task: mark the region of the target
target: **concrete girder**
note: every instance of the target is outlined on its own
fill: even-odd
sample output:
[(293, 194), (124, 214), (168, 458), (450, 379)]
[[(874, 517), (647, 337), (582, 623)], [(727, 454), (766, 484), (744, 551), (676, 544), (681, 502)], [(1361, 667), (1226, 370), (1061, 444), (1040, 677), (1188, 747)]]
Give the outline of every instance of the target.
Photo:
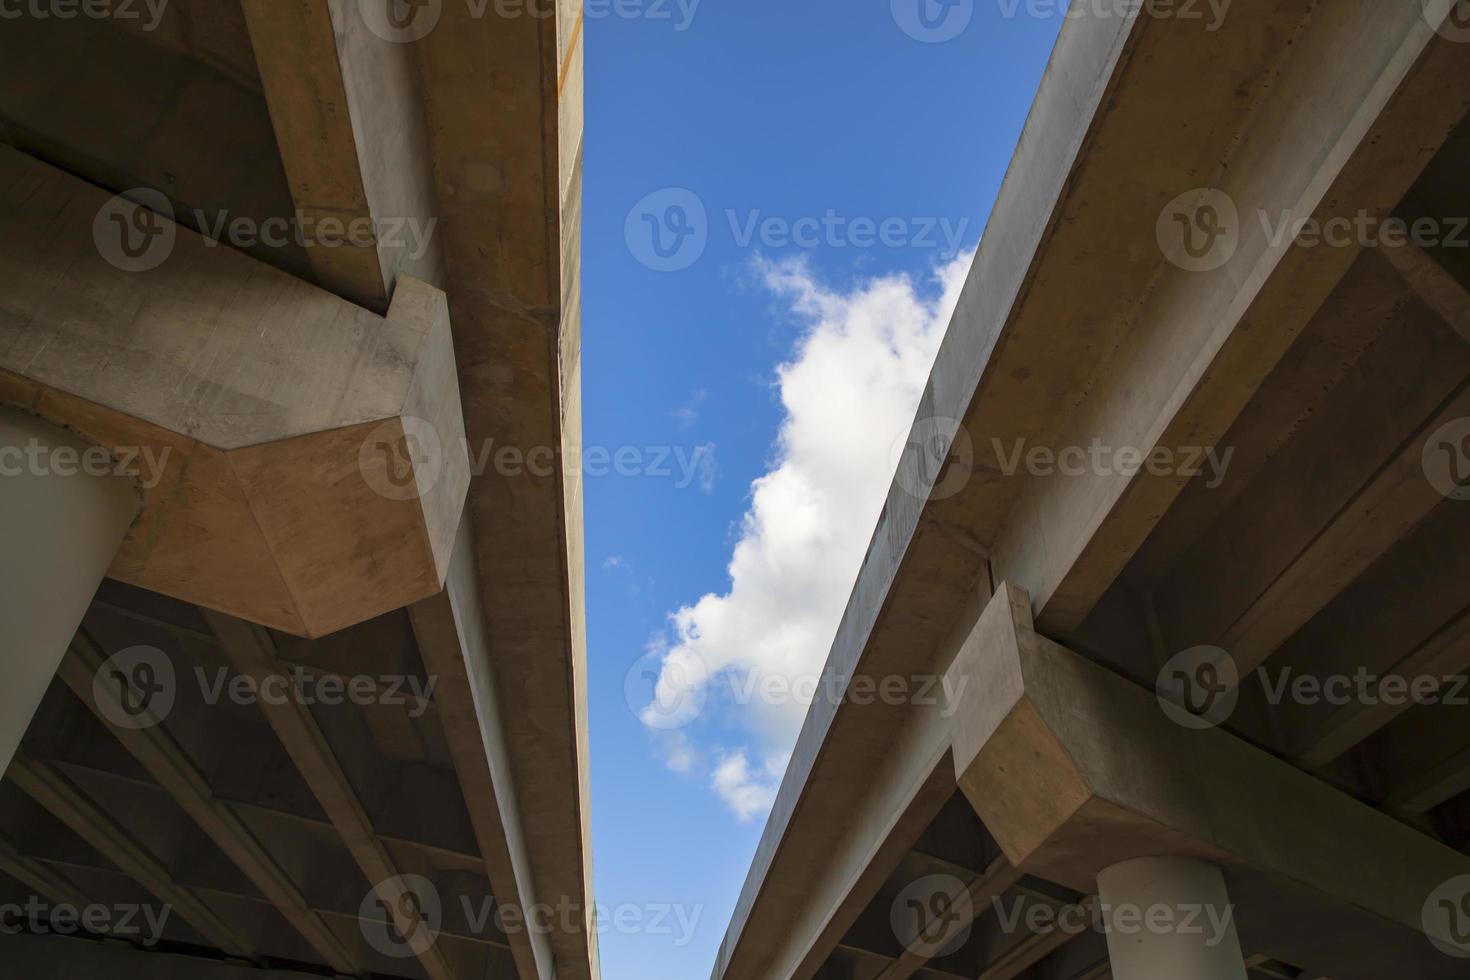
[[(405, 277), (386, 318), (373, 314), (105, 193), (9, 148), (0, 147), (0, 261), (10, 285), (0, 303), (0, 398), (126, 455), (144, 475), (144, 508), (109, 573), (111, 577), (302, 636), (322, 636), (440, 591), (470, 478), (446, 299), (437, 289)], [(146, 248), (165, 248), (154, 268), (126, 272), (127, 256), (106, 236), (146, 229)]]
[[(1035, 633), (1029, 595), (1005, 582), (981, 615), (950, 671), (951, 688), (964, 691), (954, 714), (954, 756), (959, 786), (1012, 862), (1027, 873), (1088, 892), (1102, 870), (1132, 859), (1163, 856), (1196, 857), (1226, 869), (1243, 944), (1248, 948), (1340, 980), (1363, 980), (1405, 973), (1426, 980), (1462, 976), (1463, 965), (1435, 949), (1425, 935), (1425, 903), (1448, 880), (1470, 872), (1470, 859), (1219, 729), (1181, 727), (1160, 708), (1154, 694)], [(1321, 930), (1305, 927), (1326, 920), (1334, 926)]]
[[(421, 69), (437, 197), (447, 211), (442, 236), (458, 369), (463, 383), (465, 430), (473, 445), (519, 446), (524, 452), (549, 450), (565, 461), (580, 459), (580, 236), (583, 111), (582, 4), (577, 0), (556, 0), (554, 17), (476, 15), (474, 4), (443, 4), (436, 24), (414, 45)], [(581, 467), (562, 464), (551, 475), (497, 475), (473, 481), (467, 507), (481, 610), (494, 638), (490, 654), (501, 695), (500, 718), (531, 866), (530, 888), (542, 906), (570, 905), (578, 921), (550, 932), (551, 963), (538, 954), (537, 976), (595, 980), (598, 973), (592, 892), (586, 688)], [(419, 17), (435, 9), (421, 4)]]
[[(1118, 241), (1112, 247), (1124, 253), (1151, 251), (1154, 266), (1127, 297), (1128, 309), (1095, 327), (1110, 338), (1080, 336), (1068, 342), (1112, 351), (1104, 360), (1083, 356), (1092, 377), (1062, 391), (1091, 391), (1035, 438), (1040, 445), (1136, 447), (1146, 458), (1153, 450), (1216, 445), (1363, 248), (1308, 248), (1268, 230), (1284, 216), (1321, 222), (1390, 213), (1470, 106), (1466, 47), (1437, 35), (1433, 26), (1453, 5), (1439, 0), (1426, 4), (1344, 3), (1302, 12), (1301, 23), (1280, 25), (1290, 40), (1240, 58), (1233, 69), (1260, 78), (1263, 57), (1273, 62), (1270, 99), (1244, 110), (1228, 101), (1219, 103), (1230, 124), (1191, 141), (1191, 153), (1216, 154), (1201, 173), (1156, 175), (1154, 208), (1130, 212), (1124, 227), (1148, 236), (1136, 249)], [(1036, 604), (1038, 624), (1050, 635), (1071, 635), (1115, 580), (1190, 477), (1174, 469), (1164, 474), (1109, 466), (1064, 480), (1022, 479), (1019, 500), (992, 539), (996, 574), (1028, 588)], [(1204, 270), (1170, 265), (1160, 251), (1156, 221), (1171, 194), (1190, 191), (1191, 184), (1207, 184), (1217, 199), (1232, 202), (1236, 241), (1220, 267)], [(1212, 44), (1251, 47), (1267, 39), (1268, 13), (1236, 4)], [(1038, 355), (1014, 344), (987, 373)], [(996, 428), (982, 416), (965, 419), (972, 432), (992, 433)], [(1213, 110), (1190, 102), (1202, 124)], [(1051, 349), (1041, 361), (1060, 362), (1062, 349)], [(1291, 5), (1252, 4), (1281, 14)], [(999, 386), (991, 385), (982, 400), (1001, 398)], [(1054, 341), (1061, 332), (1053, 321), (1044, 332)], [(1188, 54), (1182, 43), (1171, 48), (1170, 58)], [(1131, 103), (1146, 112), (1148, 99)]]
[[(272, 857), (233, 808), (215, 796), (208, 781), (184, 748), (161, 724), (129, 729), (109, 723), (104, 700), (115, 697), (109, 687), (96, 684), (96, 677), (105, 664), (104, 656), (83, 628), (57, 673), (60, 680), (70, 688), (77, 700), (101, 720), (112, 734), (229, 860), (235, 864), (265, 900), (271, 903), (327, 965), (346, 975), (363, 972), (357, 959), (310, 906), (289, 873)], [(124, 709), (114, 700), (112, 718)]]
[[(479, 585), (473, 562), (473, 531), (466, 517), (453, 554), (445, 592), (410, 606), (409, 614), (424, 664), (430, 674), (444, 679), (436, 694), (441, 721), (486, 873), (498, 906), (518, 909), (518, 922), (530, 922), (537, 903), (531, 861), (503, 720), (503, 708), (488, 626), (478, 606)], [(507, 939), (521, 976), (527, 980), (546, 977), (554, 957), (545, 931), (517, 928), (508, 930)]]
[(386, 311), (400, 273), (442, 286), (443, 264), (437, 234), (432, 168), (414, 47), (376, 35), (369, 25), (361, 0), (243, 0), (242, 7), (297, 215), (314, 228), (322, 219), (370, 223), (371, 237), (339, 246), (308, 243), (306, 255), (319, 285), (376, 312)]

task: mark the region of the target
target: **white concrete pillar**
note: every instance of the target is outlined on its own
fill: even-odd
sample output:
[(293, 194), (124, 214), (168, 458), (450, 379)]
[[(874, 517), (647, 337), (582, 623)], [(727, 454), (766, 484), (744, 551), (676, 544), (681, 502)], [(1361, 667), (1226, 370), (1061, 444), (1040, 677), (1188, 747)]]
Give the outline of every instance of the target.
[(141, 505), (131, 478), (115, 474), (109, 457), (104, 462), (100, 451), (66, 431), (27, 414), (0, 405), (0, 674), (0, 769), (9, 764), (102, 579)]
[(1109, 867), (1099, 875), (1098, 884), (1114, 980), (1248, 980), (1244, 960), (1222, 872), (1218, 867), (1199, 860), (1173, 857), (1137, 859)]

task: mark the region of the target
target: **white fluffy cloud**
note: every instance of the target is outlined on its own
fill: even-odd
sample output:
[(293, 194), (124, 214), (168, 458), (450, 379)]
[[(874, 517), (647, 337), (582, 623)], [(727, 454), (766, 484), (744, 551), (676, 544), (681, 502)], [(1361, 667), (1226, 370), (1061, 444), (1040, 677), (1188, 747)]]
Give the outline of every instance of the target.
[[(670, 615), (670, 634), (664, 638), (657, 700), (643, 714), (666, 719), (668, 704), (716, 706), (731, 710), (749, 746), (713, 749), (712, 787), (742, 821), (764, 815), (772, 802), (875, 525), (939, 345), (958, 298), (972, 255), (964, 255), (936, 270), (933, 281), (919, 286), (902, 275), (869, 279), (842, 293), (825, 286), (800, 261), (763, 262), (757, 267), (764, 284), (806, 326), (790, 360), (778, 367), (776, 377), (784, 415), (770, 471), (755, 481), (729, 565), (730, 587), (724, 594), (710, 594)], [(674, 769), (693, 769), (700, 719), (685, 729), (660, 736), (677, 744), (663, 748)]]

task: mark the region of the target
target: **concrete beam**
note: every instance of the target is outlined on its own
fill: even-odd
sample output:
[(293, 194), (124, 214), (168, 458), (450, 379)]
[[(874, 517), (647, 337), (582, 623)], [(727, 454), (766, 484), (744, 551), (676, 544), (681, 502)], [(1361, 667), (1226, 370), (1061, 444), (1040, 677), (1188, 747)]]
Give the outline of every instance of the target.
[(1470, 290), (1432, 256), (1413, 243), (1406, 243), (1400, 247), (1383, 249), (1384, 257), (1421, 299), (1470, 344)]
[[(9, 8), (0, 42), (0, 128), (4, 142), (95, 185), (110, 189), (151, 188), (168, 198), (180, 223), (201, 232), (242, 219), (255, 225), (292, 216), (292, 198), (276, 147), (239, 0), (169, 0), (156, 19), (149, 13), (136, 18), (54, 17), (43, 7)], [(241, 243), (247, 254), (300, 277), (311, 276), (305, 250), (289, 235), (284, 241)]]
[[(464, 395), (465, 429), (473, 445), (513, 445), (576, 460), (580, 452), (580, 238), (582, 151), (582, 7), (579, 0), (556, 0), (554, 18), (475, 16), (473, 4), (443, 4), (436, 25), (414, 45), (421, 66), (438, 200), (445, 203), (447, 219), (442, 230), (456, 357)], [(580, 912), (576, 926), (550, 935), (556, 975), (563, 980), (595, 980), (597, 963), (591, 891), (582, 514), (581, 467), (566, 465), (550, 475), (488, 476), (472, 484), (469, 505), (481, 609), (494, 638), (490, 651), (502, 695), (500, 708), (538, 903), (568, 903)]]
[[(953, 791), (953, 777), (924, 767), (945, 758), (944, 736), (919, 736), (907, 776), (872, 779), (869, 760), (897, 756), (893, 746), (908, 741), (909, 712), (821, 697), (810, 708), (712, 972), (712, 980), (763, 980), (770, 976), (811, 977), (902, 856), (885, 851), (891, 830), (916, 839)], [(1040, 88), (962, 298), (919, 410), (920, 420), (958, 416), (979, 382), (979, 367), (991, 359), (1008, 308), (1023, 291), (1035, 253), (1050, 236), (1060, 197), (1070, 184), (1119, 65), (1127, 62), (1132, 36), (1141, 19), (1069, 19)], [(979, 610), (964, 608), (989, 597), (987, 565), (968, 540), (959, 541), (946, 528), (971, 524), (960, 496), (948, 501), (954, 518), (944, 522), (927, 519), (935, 509), (911, 489), (933, 480), (936, 461), (918, 452), (904, 455), (824, 669), (823, 686), (857, 677), (910, 676), (944, 668)], [(919, 826), (907, 828), (895, 819), (915, 797), (913, 773), (923, 771), (945, 787)], [(965, 488), (983, 494), (989, 507), (1001, 515), (1009, 501), (974, 473)], [(870, 881), (862, 874), (877, 856), (886, 857), (887, 868)], [(1036, 415), (1042, 397), (1015, 412), (1016, 420)], [(852, 828), (836, 849), (830, 837), (833, 826)], [(846, 921), (834, 936), (824, 930), (829, 920)]]
[[(1233, 248), (1222, 248), (1223, 265), (1207, 272), (1169, 264), (1154, 242), (1155, 268), (1141, 302), (1121, 320), (1098, 327), (1115, 334), (1117, 346), (1083, 336), (1072, 342), (1111, 352), (1079, 390), (1090, 391), (1045, 437), (1045, 445), (1136, 447), (1146, 456), (1157, 447), (1217, 446), (1254, 393), (1358, 256), (1360, 248), (1300, 247), (1288, 234), (1273, 242), (1262, 216), (1352, 220), (1359, 212), (1389, 214), (1470, 106), (1470, 52), (1435, 33), (1430, 20), (1451, 6), (1438, 0), (1428, 6), (1348, 3), (1314, 11), (1300, 4), (1301, 22), (1291, 26), (1292, 45), (1281, 46), (1270, 69), (1242, 56), (1237, 63), (1253, 84), (1270, 75), (1270, 96), (1226, 131), (1205, 131), (1189, 142), (1218, 153), (1216, 161), (1191, 179), (1207, 183), (1234, 206)], [(995, 538), (996, 574), (1028, 589), (1037, 605), (1037, 621), (1049, 635), (1071, 635), (1125, 566), (1190, 477), (1113, 467), (1073, 477), (1026, 480), (1020, 499)], [(1225, 48), (1254, 46), (1286, 8), (1253, 10), (1236, 5), (1211, 43)], [(1164, 201), (1146, 214), (1149, 238)], [(1160, 190), (1188, 191), (1191, 185), (1161, 182)], [(995, 431), (981, 416), (970, 431)], [(1061, 351), (1051, 350), (1047, 362), (1060, 361)]]
[(900, 952), (898, 958), (881, 972), (875, 980), (908, 980), (933, 958), (934, 945), (944, 945), (944, 939), (972, 926), (974, 920), (987, 912), (993, 900), (1002, 896), (1020, 881), (1022, 874), (1003, 855), (995, 859), (982, 873), (969, 876), (967, 881), (960, 882), (954, 894), (933, 897), (943, 898), (936, 908), (942, 909), (916, 930), (917, 938)]
[[(1465, 404), (1465, 380), (1470, 374), (1470, 348), (1414, 295), (1382, 257), (1366, 254), (1316, 315), (1304, 347), (1326, 346), (1309, 360), (1337, 357), (1332, 344), (1345, 338), (1349, 368), (1341, 377), (1325, 378), (1296, 358), (1283, 359), (1252, 405), (1227, 437), (1237, 453), (1227, 481), (1216, 489), (1192, 493), (1193, 512), (1182, 520), (1168, 519), (1154, 531), (1143, 567), (1130, 570), (1151, 585), (1162, 634), (1175, 650), (1206, 644), (1225, 645), (1247, 670), (1279, 652), (1300, 668), (1308, 661), (1335, 671), (1312, 646), (1342, 655), (1353, 647), (1353, 634), (1328, 637), (1333, 608), (1341, 615), (1343, 589), (1350, 584), (1360, 603), (1397, 593), (1385, 606), (1407, 610), (1418, 605), (1426, 617), (1448, 617), (1460, 609), (1450, 575), (1438, 586), (1425, 582), (1417, 592), (1407, 584), (1428, 571), (1424, 562), (1387, 553), (1425, 535), (1423, 518), (1438, 509), (1434, 523), (1444, 527), (1446, 502), (1423, 478), (1422, 452), (1431, 419), (1450, 420), (1444, 409)], [(1319, 396), (1308, 405), (1282, 393), (1291, 384)], [(1273, 420), (1279, 427), (1278, 443), (1269, 448), (1260, 437)], [(1380, 670), (1392, 666), (1364, 649), (1365, 661)], [(1381, 560), (1406, 564), (1402, 575), (1378, 566)], [(1329, 619), (1297, 635), (1321, 610)], [(1295, 411), (1272, 410), (1274, 405), (1296, 403)], [(1373, 341), (1371, 352), (1359, 346), (1364, 336)], [(1425, 493), (1404, 480), (1412, 474)]]
[[(1423, 905), (1446, 880), (1470, 872), (1470, 860), (1220, 729), (1183, 728), (1162, 712), (1153, 694), (1036, 634), (1029, 595), (1005, 583), (987, 608), (951, 670), (951, 685), (966, 682), (954, 721), (954, 755), (959, 785), (1013, 863), (1027, 872), (1078, 890), (1090, 890), (1102, 870), (1138, 857), (1196, 857), (1226, 868), (1245, 947), (1341, 980), (1364, 980), (1404, 971), (1425, 979), (1458, 976), (1461, 968), (1429, 944), (1424, 935)], [(1318, 933), (1314, 923), (1332, 923)]]
[[(473, 563), (474, 541), (468, 518), (462, 525), (443, 594), (410, 606), (409, 613), (426, 670), (441, 680), (437, 690), (439, 714), (492, 890), (499, 906), (520, 909), (520, 922), (527, 922), (536, 902), (531, 859), (503, 725), (502, 700), (491, 652), (490, 634), (478, 604), (479, 585)], [(553, 953), (545, 933), (522, 928), (511, 930), (508, 937), (522, 980), (546, 980), (553, 975)]]
[[(413, 47), (379, 36), (371, 30), (361, 0), (243, 0), (243, 9), (297, 215), (316, 228), (323, 219), (373, 223), (372, 239), (335, 247), (309, 243), (306, 254), (318, 284), (370, 310), (386, 312), (400, 273), (440, 285), (443, 281), (442, 257), (437, 239), (432, 166)], [(405, 235), (410, 219), (416, 232)]]
[(0, 835), (0, 870), (55, 903), (82, 910), (92, 903), (91, 898), (85, 894), (61, 872), (44, 862), (22, 855), (9, 838)]
[(1446, 498), (1424, 477), (1423, 452), (1425, 443), (1441, 427), (1470, 413), (1470, 382), (1466, 382), (1446, 405), (1419, 428), (1401, 451), (1371, 479), (1270, 585), (1242, 612), (1216, 642), (1231, 653), (1242, 677), (1264, 663), (1282, 644), (1398, 542)]
[(69, 828), (155, 896), (172, 907), (205, 941), (229, 955), (246, 959), (256, 959), (257, 952), (190, 889), (176, 883), (167, 869), (136, 838), (109, 816), (51, 765), (18, 753), (11, 761), (6, 777)]
[[(405, 278), (385, 319), (226, 248), (8, 148), (0, 147), (0, 266), (11, 285), (0, 299), (0, 401), (15, 404), (127, 456), (144, 481), (144, 509), (109, 573), (115, 578), (303, 636), (324, 635), (440, 591), (469, 479), (446, 300), (440, 291)], [(135, 260), (123, 250), (122, 237), (143, 250)]]
[[(360, 868), (367, 882), (380, 898), (385, 912), (392, 917), (393, 934), (411, 950), (430, 980), (455, 980), (456, 973), (437, 942), (437, 935), (427, 930), (420, 914), (422, 898), (407, 885), (376, 831), (354, 788), (306, 704), (295, 698), (260, 701), (261, 710)], [(250, 677), (259, 689), (287, 675), (266, 629), (207, 609), (203, 614), (241, 676)]]
[[(996, 951), (980, 972), (978, 980), (1014, 980), (1077, 937), (1061, 928), (1053, 928), (1047, 931), (1037, 933), (1023, 931), (1007, 935), (1004, 947)], [(1036, 904), (1048, 909), (1055, 915), (1061, 914), (1068, 904), (1049, 895), (1018, 889), (1016, 912), (1022, 917)], [(1091, 921), (1094, 898), (1086, 898), (1077, 907), (1084, 911), (1086, 920)]]
[[(1354, 701), (1339, 708), (1321, 726), (1306, 733), (1292, 751), (1293, 758), (1303, 767), (1325, 767), (1409, 710), (1416, 702), (1410, 699), (1379, 698)], [(1448, 679), (1470, 668), (1470, 611), (1445, 626), (1394, 666), (1375, 686), (1381, 691), (1385, 682), (1401, 681), (1407, 689), (1438, 692)]]
[(1369, 770), (1374, 773), (1378, 795), (1384, 810), (1405, 816), (1411, 822), (1422, 826), (1427, 813), (1470, 791), (1470, 733), (1463, 724), (1463, 707), (1452, 703), (1439, 703), (1416, 708), (1376, 734), (1364, 744), (1361, 754)]
[(127, 716), (111, 685), (94, 683), (106, 659), (84, 628), (78, 635), (57, 676), (139, 762), (159, 785), (279, 912), (329, 966), (343, 974), (359, 974), (364, 967), (312, 908), (289, 873), (278, 863), (229, 804), (215, 796), (208, 780), (162, 723), (128, 729), (111, 723), (110, 719)]
[(1470, 746), (1424, 771), (1408, 774), (1388, 784), (1384, 789), (1384, 807), (1392, 811), (1412, 815), (1421, 815), (1470, 790)]

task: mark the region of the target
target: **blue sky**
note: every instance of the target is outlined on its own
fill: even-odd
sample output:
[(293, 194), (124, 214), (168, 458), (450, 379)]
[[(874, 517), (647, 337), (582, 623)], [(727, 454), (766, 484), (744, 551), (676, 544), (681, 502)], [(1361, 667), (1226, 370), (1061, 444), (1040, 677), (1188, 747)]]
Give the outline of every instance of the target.
[[(585, 512), (593, 828), (597, 900), (608, 909), (680, 906), (693, 928), (606, 929), (599, 939), (606, 980), (688, 980), (707, 976), (745, 876), (801, 707), (731, 697), (728, 678), (818, 670), (831, 638), (829, 622), (851, 586), (851, 549), (864, 547), (876, 516), (872, 495), (888, 483), (887, 444), (908, 422), (966, 258), (978, 240), (1062, 21), (995, 0), (788, 0), (711, 0), (662, 3), (588, 1), (583, 264), (584, 445), (626, 451), (623, 474), (588, 475)], [(703, 665), (689, 715), (664, 713), (653, 678), (670, 679), (671, 665)], [(743, 556), (736, 583), (729, 570), (737, 544)]]

